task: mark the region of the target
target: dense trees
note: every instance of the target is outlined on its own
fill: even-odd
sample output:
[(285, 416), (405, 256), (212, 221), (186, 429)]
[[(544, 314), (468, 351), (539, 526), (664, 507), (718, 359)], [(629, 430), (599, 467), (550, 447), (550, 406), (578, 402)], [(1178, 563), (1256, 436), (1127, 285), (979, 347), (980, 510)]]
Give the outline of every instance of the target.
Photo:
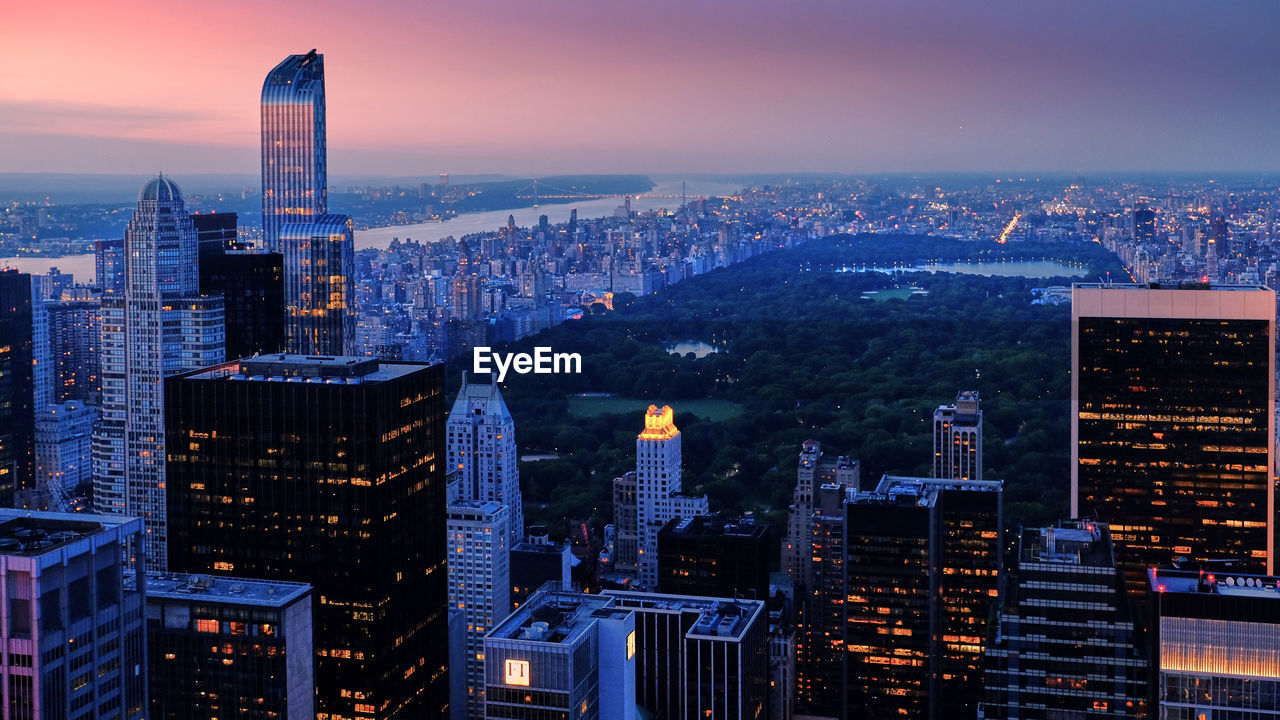
[[(686, 489), (708, 492), (713, 508), (756, 511), (780, 523), (790, 499), (799, 444), (808, 437), (862, 460), (864, 481), (885, 473), (928, 475), (930, 467), (932, 409), (962, 389), (977, 389), (983, 394), (986, 477), (1006, 479), (1006, 516), (1010, 522), (1045, 523), (1066, 513), (1069, 471), (1069, 307), (1032, 305), (1031, 288), (1070, 281), (909, 272), (896, 277), (881, 272), (835, 272), (837, 268), (943, 259), (1055, 258), (1088, 265), (1090, 278), (1119, 267), (1099, 245), (1027, 244), (1004, 246), (921, 237), (876, 235), (826, 238), (691, 279), (654, 296), (615, 305), (615, 312), (591, 315), (516, 344), (511, 350), (527, 350), (535, 344), (583, 354), (582, 375), (509, 376), (503, 392), (515, 417), (522, 450), (551, 450), (562, 459), (521, 464), (528, 518), (561, 531), (566, 517), (611, 517), (610, 479), (634, 466), (634, 439), (642, 420), (631, 414), (578, 419), (568, 413), (566, 396), (580, 392), (607, 392), (673, 403), (682, 432)], [(719, 397), (743, 405), (742, 416), (715, 423), (681, 412), (679, 399)], [(666, 352), (667, 343), (687, 340), (711, 342), (724, 350), (699, 359)], [(877, 302), (862, 298), (863, 291), (890, 289), (896, 285), (917, 285), (929, 294)]]

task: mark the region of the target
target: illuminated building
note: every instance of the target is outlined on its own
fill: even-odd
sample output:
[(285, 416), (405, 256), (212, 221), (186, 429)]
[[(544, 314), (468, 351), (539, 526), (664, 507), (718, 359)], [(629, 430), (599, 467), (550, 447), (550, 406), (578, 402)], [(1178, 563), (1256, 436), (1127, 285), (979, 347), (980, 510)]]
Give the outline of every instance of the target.
[(289, 222), (307, 223), (327, 213), (327, 165), (325, 96), (323, 56), (313, 50), (308, 53), (291, 55), (273, 68), (264, 81), (261, 97), (262, 211), (265, 250), (282, 253), (281, 228)]
[(1004, 577), (997, 630), (987, 650), (985, 716), (988, 720), (1048, 720), (1061, 717), (1119, 718), (1148, 718), (1146, 682), (1148, 665), (1143, 654), (1123, 578), (1116, 564), (1109, 529), (1104, 523), (1085, 520), (1067, 520), (1054, 527), (1027, 529), (1021, 535), (1016, 569)]
[(117, 238), (94, 240), (95, 266), (95, 285), (105, 293), (118, 293), (123, 292), (124, 284), (125, 251), (123, 239)]
[(854, 490), (838, 483), (825, 483), (815, 489), (807, 546), (810, 550), (811, 560), (807, 585), (795, 588), (797, 619), (796, 670), (797, 685), (795, 703), (798, 713), (811, 716), (836, 717), (840, 715), (841, 696), (844, 685), (844, 650), (846, 590), (845, 565), (845, 500)]
[(1002, 482), (930, 479), (884, 476), (875, 491), (852, 494), (845, 503), (845, 635), (845, 700), (847, 717), (944, 719), (975, 716), (983, 695), (983, 659), (986, 649), (988, 617), (996, 600), (1002, 552)]
[(768, 666), (767, 612), (764, 601), (671, 595), (605, 589), (601, 594), (615, 600), (617, 608), (635, 611), (636, 646), (636, 702), (655, 716), (675, 720), (756, 720), (766, 715)]
[(495, 380), (469, 384), (464, 373), (463, 385), (454, 402), (446, 424), (448, 460), (448, 472), (456, 486), (457, 500), (495, 501), (509, 507), (512, 544), (520, 542), (524, 536), (523, 507), (519, 484), (518, 454), (515, 437), (514, 422)]
[[(636, 516), (638, 581), (641, 587), (652, 590), (658, 586), (658, 533), (672, 518), (708, 515), (707, 497), (693, 497), (682, 494), (681, 469), (681, 438), (673, 420), (674, 413), (671, 407), (650, 405), (645, 414), (643, 431), (638, 435), (636, 443)], [(615, 505), (615, 528), (631, 524), (630, 518), (620, 518)]]
[(448, 704), (446, 534), (444, 474), (443, 366), (382, 362), (368, 358), (271, 355), (228, 363), (173, 377), (166, 382), (172, 569), (183, 572), (306, 582), (314, 587), (316, 716), (379, 719), (437, 717)]
[(52, 402), (61, 403), (73, 400), (97, 403), (101, 393), (100, 321), (100, 301), (96, 299), (77, 299), (47, 302), (44, 307), (48, 314), (52, 384)]
[(777, 546), (769, 540), (768, 526), (748, 518), (733, 522), (717, 516), (696, 516), (685, 518), (673, 518), (658, 534), (659, 579), (657, 591), (669, 594), (733, 598), (737, 597), (764, 600), (769, 596), (769, 568), (771, 555)]
[(58, 718), (112, 718), (138, 720), (147, 717), (147, 659), (145, 649), (145, 593), (136, 580), (143, 572), (141, 556), (132, 552), (144, 544), (144, 524), (140, 519), (86, 514), (52, 513), (0, 509), (0, 577), (5, 587), (5, 622), (0, 623), (0, 639), (7, 651), (0, 668), (5, 679), (4, 717), (32, 720)]
[(331, 355), (354, 354), (356, 320), (354, 302), (354, 231), (351, 219), (347, 215), (326, 214), (317, 216), (310, 222), (291, 222), (280, 227), (278, 232), (284, 263), (287, 348), (291, 353), (307, 355)]
[(571, 718), (578, 720), (636, 720), (636, 692), (637, 634), (636, 613), (621, 607), (614, 597), (546, 589), (539, 591), (484, 638), (486, 697), (484, 718), (494, 720), (517, 718), (544, 720)]
[(1134, 238), (1137, 243), (1154, 242), (1157, 236), (1156, 212), (1146, 205), (1136, 205), (1133, 211), (1133, 220), (1134, 224), (1133, 231)]
[(46, 405), (35, 418), (35, 443), (37, 487), (50, 493), (49, 501), (52, 506), (61, 508), (67, 498), (89, 488), (92, 481), (92, 430), (99, 408), (77, 401)]
[(797, 468), (797, 482), (789, 512), (787, 540), (782, 545), (782, 568), (788, 575), (797, 589), (811, 585), (811, 572), (812, 554), (809, 549), (815, 492), (824, 484), (833, 483), (856, 489), (860, 481), (860, 467), (857, 461), (845, 456), (831, 457), (824, 454), (820, 444), (815, 440), (807, 440), (802, 445)]
[(933, 415), (933, 477), (969, 480), (982, 480), (982, 413), (980, 407), (978, 390), (968, 390), (958, 394), (954, 404), (938, 406)]
[(1109, 524), (1118, 560), (1137, 599), (1143, 598), (1147, 566), (1171, 567), (1176, 557), (1196, 561), (1230, 559), (1238, 562), (1242, 572), (1266, 572), (1273, 566), (1274, 530), (1274, 355), (1275, 293), (1267, 288), (1238, 286), (1166, 289), (1155, 286), (1075, 285), (1072, 304), (1072, 516), (1096, 518)]
[(146, 575), (148, 678), (151, 720), (188, 720), (232, 717), (247, 720), (314, 720), (314, 691), (312, 600), (309, 584), (168, 573)]
[(166, 376), (223, 361), (224, 318), (221, 298), (200, 295), (196, 235), (178, 186), (168, 177), (159, 176), (146, 183), (139, 193), (136, 210), (125, 232), (125, 279), (123, 291), (104, 295), (102, 305), (102, 413), (93, 435), (94, 502), (98, 511), (142, 517), (147, 527), (147, 568), (160, 571), (167, 568), (165, 440), (163, 381)]
[(467, 690), (467, 717), (482, 717), (484, 707), (484, 635), (510, 613), (510, 553), (512, 545), (509, 508), (494, 501), (458, 500), (447, 505), (447, 551), (449, 608), (462, 611), (466, 626), (465, 633), (466, 659), (463, 667), (455, 669), (464, 673)]
[(0, 270), (0, 505), (12, 508), (17, 493), (20, 489), (32, 487), (35, 481), (34, 430), (34, 390), (33, 329), (31, 276), (11, 269)]
[(1148, 603), (1153, 659), (1152, 703), (1158, 703), (1162, 720), (1204, 720), (1226, 718), (1273, 718), (1280, 714), (1280, 600), (1280, 579), (1269, 576), (1151, 569), (1147, 572), (1151, 597)]

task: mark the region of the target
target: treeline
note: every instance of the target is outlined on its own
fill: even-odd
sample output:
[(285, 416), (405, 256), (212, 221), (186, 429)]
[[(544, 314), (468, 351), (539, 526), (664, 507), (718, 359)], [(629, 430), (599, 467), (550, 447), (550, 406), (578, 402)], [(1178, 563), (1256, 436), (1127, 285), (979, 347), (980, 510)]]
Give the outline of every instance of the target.
[[(1091, 277), (1120, 270), (1113, 257), (1097, 244), (979, 244), (927, 237), (873, 235), (822, 239), (682, 282), (653, 297), (615, 297), (614, 312), (595, 305), (587, 316), (511, 346), (510, 351), (529, 351), (534, 345), (583, 354), (583, 374), (509, 376), (503, 390), (515, 418), (520, 449), (556, 452), (562, 458), (521, 464), (527, 518), (562, 532), (567, 518), (611, 519), (611, 478), (634, 467), (634, 441), (642, 420), (635, 414), (580, 418), (569, 415), (567, 397), (576, 392), (607, 392), (674, 404), (683, 435), (685, 489), (709, 494), (713, 508), (757, 512), (775, 524), (783, 521), (794, 483), (796, 458), (801, 442), (813, 437), (831, 451), (859, 458), (865, 483), (885, 473), (926, 476), (930, 473), (932, 410), (964, 388), (980, 390), (983, 404), (986, 478), (1006, 480), (1006, 516), (1010, 524), (1048, 522), (1068, 512), (1070, 307), (1031, 305), (1033, 287), (1071, 282), (1070, 278), (1032, 279), (920, 273), (836, 272), (832, 268), (934, 259), (973, 261), (995, 257), (1050, 258), (1087, 265)], [(680, 411), (679, 399), (719, 398), (741, 404), (741, 416), (714, 423)], [(723, 350), (700, 359), (667, 353), (668, 343), (693, 340), (711, 343)], [(865, 291), (891, 289), (896, 283), (917, 285), (929, 294), (877, 302), (862, 298)]]

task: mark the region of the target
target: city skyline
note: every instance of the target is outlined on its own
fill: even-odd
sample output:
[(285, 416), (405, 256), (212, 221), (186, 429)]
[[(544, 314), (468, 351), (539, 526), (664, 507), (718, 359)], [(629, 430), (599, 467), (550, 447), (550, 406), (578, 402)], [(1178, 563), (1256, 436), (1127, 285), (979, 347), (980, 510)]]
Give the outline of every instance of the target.
[[(1280, 53), (1267, 36), (1280, 9), (1260, 2), (1209, 7), (1143, 2), (1104, 7), (1095, 2), (1053, 7), (990, 2), (958, 8), (937, 2), (787, 5), (702, 3), (652, 8), (566, 2), (535, 8), (499, 1), (438, 9), (384, 1), (351, 18), (336, 6), (266, 8), (239, 2), (217, 11), (138, 4), (110, 9), (79, 3), (14, 10), (0, 35), (0, 46), (12, 55), (0, 85), (0, 146), (12, 172), (247, 172), (257, 164), (254, 86), (281, 55), (316, 48), (330, 56), (331, 169), (334, 173), (619, 172), (776, 172), (1204, 170), (1264, 170), (1280, 167), (1280, 142), (1270, 131), (1280, 120), (1280, 106), (1267, 90)], [(156, 62), (156, 57), (218, 57), (214, 63)], [(100, 52), (102, 38), (111, 38), (111, 54)]]

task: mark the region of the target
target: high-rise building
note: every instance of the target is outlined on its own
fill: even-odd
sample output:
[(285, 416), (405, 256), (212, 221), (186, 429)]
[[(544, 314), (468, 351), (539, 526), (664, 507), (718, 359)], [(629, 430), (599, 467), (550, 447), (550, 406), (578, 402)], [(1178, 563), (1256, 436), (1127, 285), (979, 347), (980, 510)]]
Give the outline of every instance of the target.
[(636, 702), (656, 717), (678, 720), (758, 720), (766, 716), (768, 664), (768, 614), (763, 601), (685, 596), (626, 591), (606, 590), (601, 595), (616, 600), (616, 608), (635, 611)]
[(262, 201), (264, 246), (268, 251), (282, 252), (280, 232), (285, 223), (309, 223), (327, 213), (327, 175), (326, 122), (323, 56), (313, 50), (305, 54), (290, 55), (268, 74), (263, 85), (261, 99)]
[(462, 500), (494, 501), (508, 506), (512, 539), (517, 543), (524, 539), (523, 507), (519, 483), (518, 453), (515, 438), (514, 422), (495, 381), (470, 383), (464, 375), (463, 385), (455, 399), (447, 421), (448, 472), (456, 486), (457, 498)]
[(1123, 578), (1116, 565), (1109, 529), (1104, 523), (1087, 520), (1067, 520), (1055, 527), (1025, 529), (1021, 535), (1016, 569), (1004, 577), (994, 638), (987, 651), (984, 717), (990, 720), (1050, 720), (1063, 717), (1116, 718), (1142, 718), (1151, 716), (1147, 702), (1147, 662)]
[(228, 717), (250, 720), (315, 720), (311, 586), (303, 583), (265, 581), (239, 578), (164, 573), (146, 575), (147, 646), (149, 669), (148, 688), (151, 720), (206, 720)]
[(124, 291), (104, 295), (102, 306), (102, 413), (93, 436), (94, 504), (99, 511), (143, 517), (147, 530), (147, 567), (163, 571), (167, 563), (164, 400), (163, 379), (169, 375), (223, 361), (223, 308), (221, 298), (199, 295), (196, 236), (177, 184), (162, 175), (148, 182), (139, 193), (137, 208), (125, 232), (126, 265)]
[(947, 479), (982, 480), (982, 412), (980, 407), (978, 390), (960, 391), (953, 405), (941, 405), (934, 411), (933, 430), (933, 477)]
[(19, 492), (35, 484), (34, 431), (34, 363), (31, 276), (11, 269), (0, 270), (0, 506), (12, 507)]
[(1168, 289), (1155, 286), (1094, 285), (1075, 285), (1072, 304), (1072, 516), (1093, 518), (1109, 524), (1118, 559), (1136, 599), (1144, 595), (1146, 567), (1171, 567), (1176, 557), (1196, 561), (1229, 559), (1238, 563), (1241, 571), (1267, 572), (1274, 564), (1275, 526), (1273, 471), (1275, 467), (1274, 368), (1275, 293), (1267, 288), (1238, 286)]
[(192, 213), (191, 217), (197, 238), (198, 253), (202, 266), (209, 256), (220, 255), (230, 250), (240, 249), (238, 241), (238, 215), (233, 213)]
[(637, 531), (637, 561), (639, 586), (652, 591), (658, 587), (658, 532), (674, 518), (707, 515), (709, 511), (706, 496), (693, 497), (683, 494), (681, 475), (681, 436), (673, 421), (672, 407), (650, 405), (644, 416), (644, 429), (636, 439), (636, 519), (620, 518), (615, 504), (615, 528), (634, 524)]
[(50, 330), (49, 317), (46, 307), (47, 303), (43, 296), (41, 276), (32, 276), (32, 299), (31, 304), (32, 316), (33, 394), (33, 412), (38, 413), (52, 401), (53, 367), (50, 344)]
[(46, 303), (45, 308), (48, 314), (52, 381), (52, 402), (61, 403), (73, 400), (97, 403), (101, 390), (100, 321), (101, 303), (96, 299), (54, 301)]
[(467, 686), (467, 717), (482, 718), (484, 709), (484, 635), (510, 613), (510, 554), (512, 545), (509, 508), (494, 501), (458, 500), (447, 506), (449, 608), (462, 610), (465, 620), (466, 657), (464, 666), (453, 670), (464, 672)]
[(585, 720), (637, 720), (637, 688), (636, 684), (637, 626), (633, 610), (619, 607), (616, 599), (606, 596), (546, 589), (541, 590), (484, 637), (485, 720), (504, 720), (512, 718), (570, 718)]
[(308, 355), (352, 355), (355, 348), (354, 263), (354, 232), (351, 219), (347, 215), (321, 214), (306, 222), (292, 222), (280, 226), (277, 234), (284, 260), (284, 267), (287, 347), (290, 353)]
[(147, 717), (147, 661), (145, 649), (145, 589), (137, 581), (143, 570), (142, 557), (132, 551), (144, 545), (144, 523), (138, 518), (0, 509), (0, 576), (6, 601), (5, 622), (0, 624), (0, 640), (7, 650), (0, 669), (5, 679), (5, 717), (17, 719), (80, 718), (139, 720)]
[(1276, 699), (1280, 685), (1280, 579), (1270, 576), (1171, 570), (1150, 568), (1148, 578), (1152, 599), (1148, 604), (1153, 666), (1149, 707), (1158, 707), (1161, 720), (1217, 720), (1221, 718), (1271, 718), (1277, 715)]
[(92, 434), (98, 408), (79, 401), (69, 401), (46, 406), (35, 418), (35, 446), (37, 481), (36, 488), (49, 494), (49, 505), (65, 511), (68, 498), (86, 494), (92, 483)]
[(812, 497), (813, 510), (809, 523), (810, 538), (806, 543), (811, 557), (807, 582), (794, 588), (797, 627), (796, 636), (796, 708), (803, 715), (822, 717), (841, 717), (842, 694), (846, 681), (844, 670), (846, 623), (844, 608), (847, 603), (845, 568), (845, 503), (848, 495), (857, 491), (838, 482), (830, 482), (817, 487)]
[(990, 612), (996, 601), (1002, 553), (1002, 483), (884, 476), (875, 491), (854, 493), (846, 502), (844, 530), (845, 566), (845, 708), (847, 717), (945, 720), (975, 717), (984, 692), (983, 664)]
[(201, 242), (200, 273), (201, 293), (223, 296), (226, 331), (226, 357), (232, 359), (280, 352), (285, 348), (286, 332), (286, 317), (284, 291), (284, 261), (281, 253), (255, 250), (236, 249), (225, 245), (235, 237), (235, 214), (193, 215), (193, 220), (230, 217), (232, 228), (206, 228), (206, 239)]
[(511, 579), (510, 599), (513, 609), (522, 605), (535, 591), (549, 583), (561, 590), (570, 590), (572, 586), (571, 573), (575, 561), (568, 542), (551, 542), (544, 529), (540, 527), (537, 535), (531, 530), (529, 539), (513, 546), (510, 557)]
[(717, 516), (696, 516), (685, 518), (673, 518), (658, 534), (659, 579), (657, 591), (666, 594), (766, 600), (769, 595), (769, 572), (770, 559), (777, 547), (770, 539), (767, 525), (748, 518), (733, 520)]
[(95, 263), (95, 285), (105, 293), (123, 293), (125, 273), (125, 247), (123, 238), (97, 239), (94, 243)]
[(306, 582), (314, 587), (317, 715), (386, 719), (438, 717), (448, 704), (445, 527), (443, 367), (348, 357), (271, 355), (229, 363), (172, 377), (166, 383), (167, 436), (171, 441), (168, 476), (171, 518), (170, 565), (176, 571)]
[(809, 584), (811, 577), (812, 554), (809, 547), (815, 492), (824, 485), (831, 483), (854, 489), (858, 487), (860, 480), (860, 468), (857, 461), (845, 456), (826, 456), (817, 440), (808, 440), (803, 443), (797, 466), (797, 482), (789, 510), (787, 538), (782, 545), (782, 569), (790, 578), (796, 588), (801, 588)]
[(1154, 242), (1156, 237), (1156, 213), (1148, 206), (1142, 204), (1134, 207), (1133, 216), (1134, 227), (1133, 232), (1135, 240), (1140, 243), (1149, 242)]

